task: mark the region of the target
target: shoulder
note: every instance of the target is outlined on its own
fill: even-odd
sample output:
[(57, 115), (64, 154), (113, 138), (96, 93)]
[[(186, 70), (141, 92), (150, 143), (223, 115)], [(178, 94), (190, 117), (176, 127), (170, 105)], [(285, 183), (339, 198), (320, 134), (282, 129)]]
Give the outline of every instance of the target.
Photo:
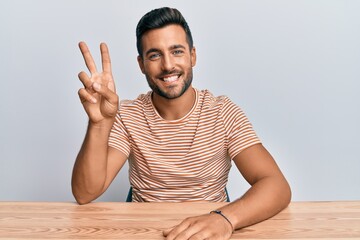
[(204, 89), (206, 90), (197, 90), (199, 95), (199, 99), (202, 104), (210, 108), (216, 108), (221, 109), (231, 106), (236, 106), (230, 99), (230, 98), (225, 95), (222, 95), (216, 96), (209, 91), (210, 90)]
[(226, 122), (230, 121), (230, 122), (235, 120), (236, 119), (242, 119), (246, 118), (245, 114), (241, 108), (241, 107), (234, 103), (228, 96), (222, 95), (218, 96), (214, 96), (209, 90), (200, 90), (199, 93), (200, 102), (202, 103), (202, 110), (203, 112), (207, 112), (216, 113), (217, 116), (221, 119)]

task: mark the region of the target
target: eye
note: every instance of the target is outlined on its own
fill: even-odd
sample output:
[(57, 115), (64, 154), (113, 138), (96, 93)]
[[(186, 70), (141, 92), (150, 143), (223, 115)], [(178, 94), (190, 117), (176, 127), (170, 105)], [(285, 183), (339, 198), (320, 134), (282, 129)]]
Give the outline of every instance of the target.
[(179, 49), (180, 50), (175, 50), (173, 51), (173, 55), (181, 55), (185, 52), (184, 51)]
[(149, 60), (154, 61), (160, 59), (161, 55), (160, 53), (153, 53), (149, 55), (148, 58)]

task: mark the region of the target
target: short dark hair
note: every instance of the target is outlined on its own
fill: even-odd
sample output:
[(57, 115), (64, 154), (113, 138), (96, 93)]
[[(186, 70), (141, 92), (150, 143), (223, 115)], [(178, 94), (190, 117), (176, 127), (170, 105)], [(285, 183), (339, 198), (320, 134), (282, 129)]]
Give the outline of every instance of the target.
[(138, 54), (142, 57), (142, 36), (148, 31), (154, 29), (161, 28), (168, 25), (172, 24), (176, 24), (181, 26), (184, 30), (186, 34), (186, 37), (190, 50), (193, 48), (193, 41), (190, 29), (185, 19), (180, 12), (174, 8), (165, 7), (161, 8), (155, 9), (145, 14), (139, 21), (136, 29), (137, 47)]

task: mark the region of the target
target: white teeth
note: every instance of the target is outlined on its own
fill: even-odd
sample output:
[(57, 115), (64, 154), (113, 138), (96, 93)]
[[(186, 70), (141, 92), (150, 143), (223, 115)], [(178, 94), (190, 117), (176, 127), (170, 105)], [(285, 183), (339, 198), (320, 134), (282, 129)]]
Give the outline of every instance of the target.
[(178, 76), (176, 75), (173, 76), (165, 78), (162, 79), (166, 82), (172, 82), (177, 80), (178, 78)]

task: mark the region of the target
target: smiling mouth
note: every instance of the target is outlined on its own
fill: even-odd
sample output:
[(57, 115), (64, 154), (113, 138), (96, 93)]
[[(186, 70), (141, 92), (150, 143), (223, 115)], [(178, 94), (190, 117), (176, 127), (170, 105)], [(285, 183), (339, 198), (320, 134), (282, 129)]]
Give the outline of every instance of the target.
[(176, 81), (179, 79), (180, 75), (172, 75), (172, 76), (161, 78), (163, 81), (168, 83)]

